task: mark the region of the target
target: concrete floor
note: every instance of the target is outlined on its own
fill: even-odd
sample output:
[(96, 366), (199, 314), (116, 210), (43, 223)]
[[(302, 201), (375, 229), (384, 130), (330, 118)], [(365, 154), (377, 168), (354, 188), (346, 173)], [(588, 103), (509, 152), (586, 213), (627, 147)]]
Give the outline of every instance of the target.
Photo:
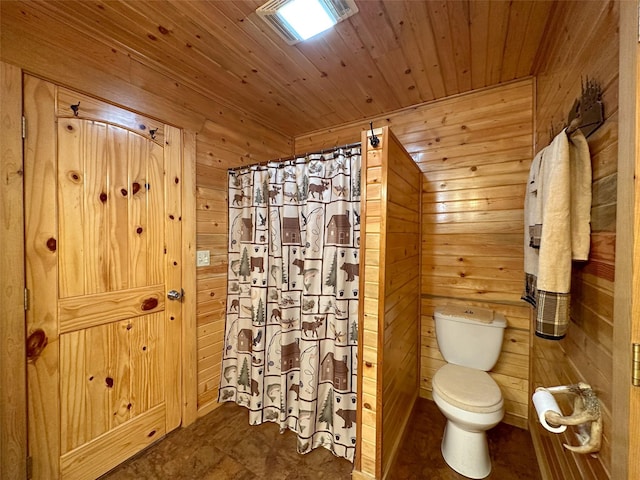
[[(175, 480), (247, 480), (251, 479), (292, 480), (350, 479), (352, 464), (345, 460), (334, 456), (327, 449), (319, 448), (306, 455), (297, 454), (295, 433), (288, 431), (280, 435), (278, 425), (269, 423), (256, 426), (249, 426), (247, 409), (227, 402), (189, 427), (177, 430), (104, 476), (100, 480), (168, 479)], [(388, 480), (456, 480), (465, 478), (449, 468), (441, 457), (440, 445), (445, 419), (433, 402), (420, 398), (417, 403), (398, 457), (388, 476)], [(501, 424), (489, 431), (489, 446), (492, 457), (493, 470), (487, 479), (512, 480), (537, 480), (541, 478), (528, 431)]]

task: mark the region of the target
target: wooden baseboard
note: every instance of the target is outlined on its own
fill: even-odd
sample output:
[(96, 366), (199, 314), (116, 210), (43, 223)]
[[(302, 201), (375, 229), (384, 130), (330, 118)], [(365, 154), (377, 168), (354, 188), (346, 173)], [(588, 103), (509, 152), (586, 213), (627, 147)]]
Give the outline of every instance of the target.
[(509, 425), (525, 430), (529, 430), (528, 420), (527, 418), (508, 413), (506, 413), (503, 422)]
[(433, 401), (432, 391), (429, 389), (424, 388), (420, 388), (420, 398), (424, 398)]
[(216, 409), (222, 405), (223, 404), (216, 401), (218, 400), (213, 400), (201, 406), (198, 406), (197, 414), (198, 418), (202, 417), (206, 415)]

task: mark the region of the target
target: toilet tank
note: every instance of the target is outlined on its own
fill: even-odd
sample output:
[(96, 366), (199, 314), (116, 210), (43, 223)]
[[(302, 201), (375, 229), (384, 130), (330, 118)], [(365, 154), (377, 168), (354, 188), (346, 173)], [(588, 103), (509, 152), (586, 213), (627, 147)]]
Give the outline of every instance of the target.
[(445, 360), (449, 363), (485, 371), (491, 370), (497, 361), (500, 354), (505, 329), (507, 323), (504, 316), (491, 310), (473, 307), (443, 306), (435, 309), (434, 316), (438, 347)]

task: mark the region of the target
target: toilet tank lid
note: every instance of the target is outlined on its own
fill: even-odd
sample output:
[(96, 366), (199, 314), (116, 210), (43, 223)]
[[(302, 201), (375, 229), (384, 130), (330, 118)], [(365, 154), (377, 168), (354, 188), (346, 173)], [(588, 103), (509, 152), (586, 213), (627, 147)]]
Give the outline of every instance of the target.
[(436, 307), (434, 314), (450, 320), (459, 321), (465, 323), (482, 323), (496, 327), (505, 328), (507, 323), (505, 318), (502, 314), (494, 312), (493, 310), (476, 307), (466, 307), (447, 305), (447, 306)]

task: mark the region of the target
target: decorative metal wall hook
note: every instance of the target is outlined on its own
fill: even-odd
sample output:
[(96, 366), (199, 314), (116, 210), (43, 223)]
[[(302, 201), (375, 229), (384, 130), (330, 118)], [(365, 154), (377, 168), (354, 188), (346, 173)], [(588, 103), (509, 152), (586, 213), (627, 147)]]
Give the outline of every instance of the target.
[(587, 77), (585, 82), (581, 82), (581, 96), (575, 100), (568, 115), (568, 119), (565, 123), (561, 124), (558, 131), (553, 123), (553, 118), (549, 131), (549, 143), (553, 140), (558, 133), (564, 129), (566, 133), (569, 137), (579, 129), (583, 134), (586, 139), (595, 131), (604, 124), (604, 106), (601, 100), (602, 94), (601, 86), (595, 81), (591, 80)]
[(370, 143), (373, 148), (375, 148), (379, 145), (380, 141), (378, 137), (375, 134), (373, 130), (373, 126), (371, 121), (370, 123), (371, 132), (371, 136), (369, 139)]
[(581, 80), (581, 97), (575, 101), (571, 110), (568, 116), (568, 123), (567, 134), (571, 135), (575, 130), (580, 129), (585, 137), (588, 137), (604, 123), (604, 106), (601, 100), (602, 96), (602, 90), (600, 85), (596, 81), (591, 80), (587, 77), (584, 83)]
[(149, 131), (151, 139), (154, 139), (154, 141), (156, 137), (156, 133), (158, 129), (158, 128), (154, 129), (150, 129)]
[(79, 110), (80, 100), (78, 103), (74, 105), (70, 105), (70, 107), (74, 113), (74, 116), (78, 116), (79, 114)]

